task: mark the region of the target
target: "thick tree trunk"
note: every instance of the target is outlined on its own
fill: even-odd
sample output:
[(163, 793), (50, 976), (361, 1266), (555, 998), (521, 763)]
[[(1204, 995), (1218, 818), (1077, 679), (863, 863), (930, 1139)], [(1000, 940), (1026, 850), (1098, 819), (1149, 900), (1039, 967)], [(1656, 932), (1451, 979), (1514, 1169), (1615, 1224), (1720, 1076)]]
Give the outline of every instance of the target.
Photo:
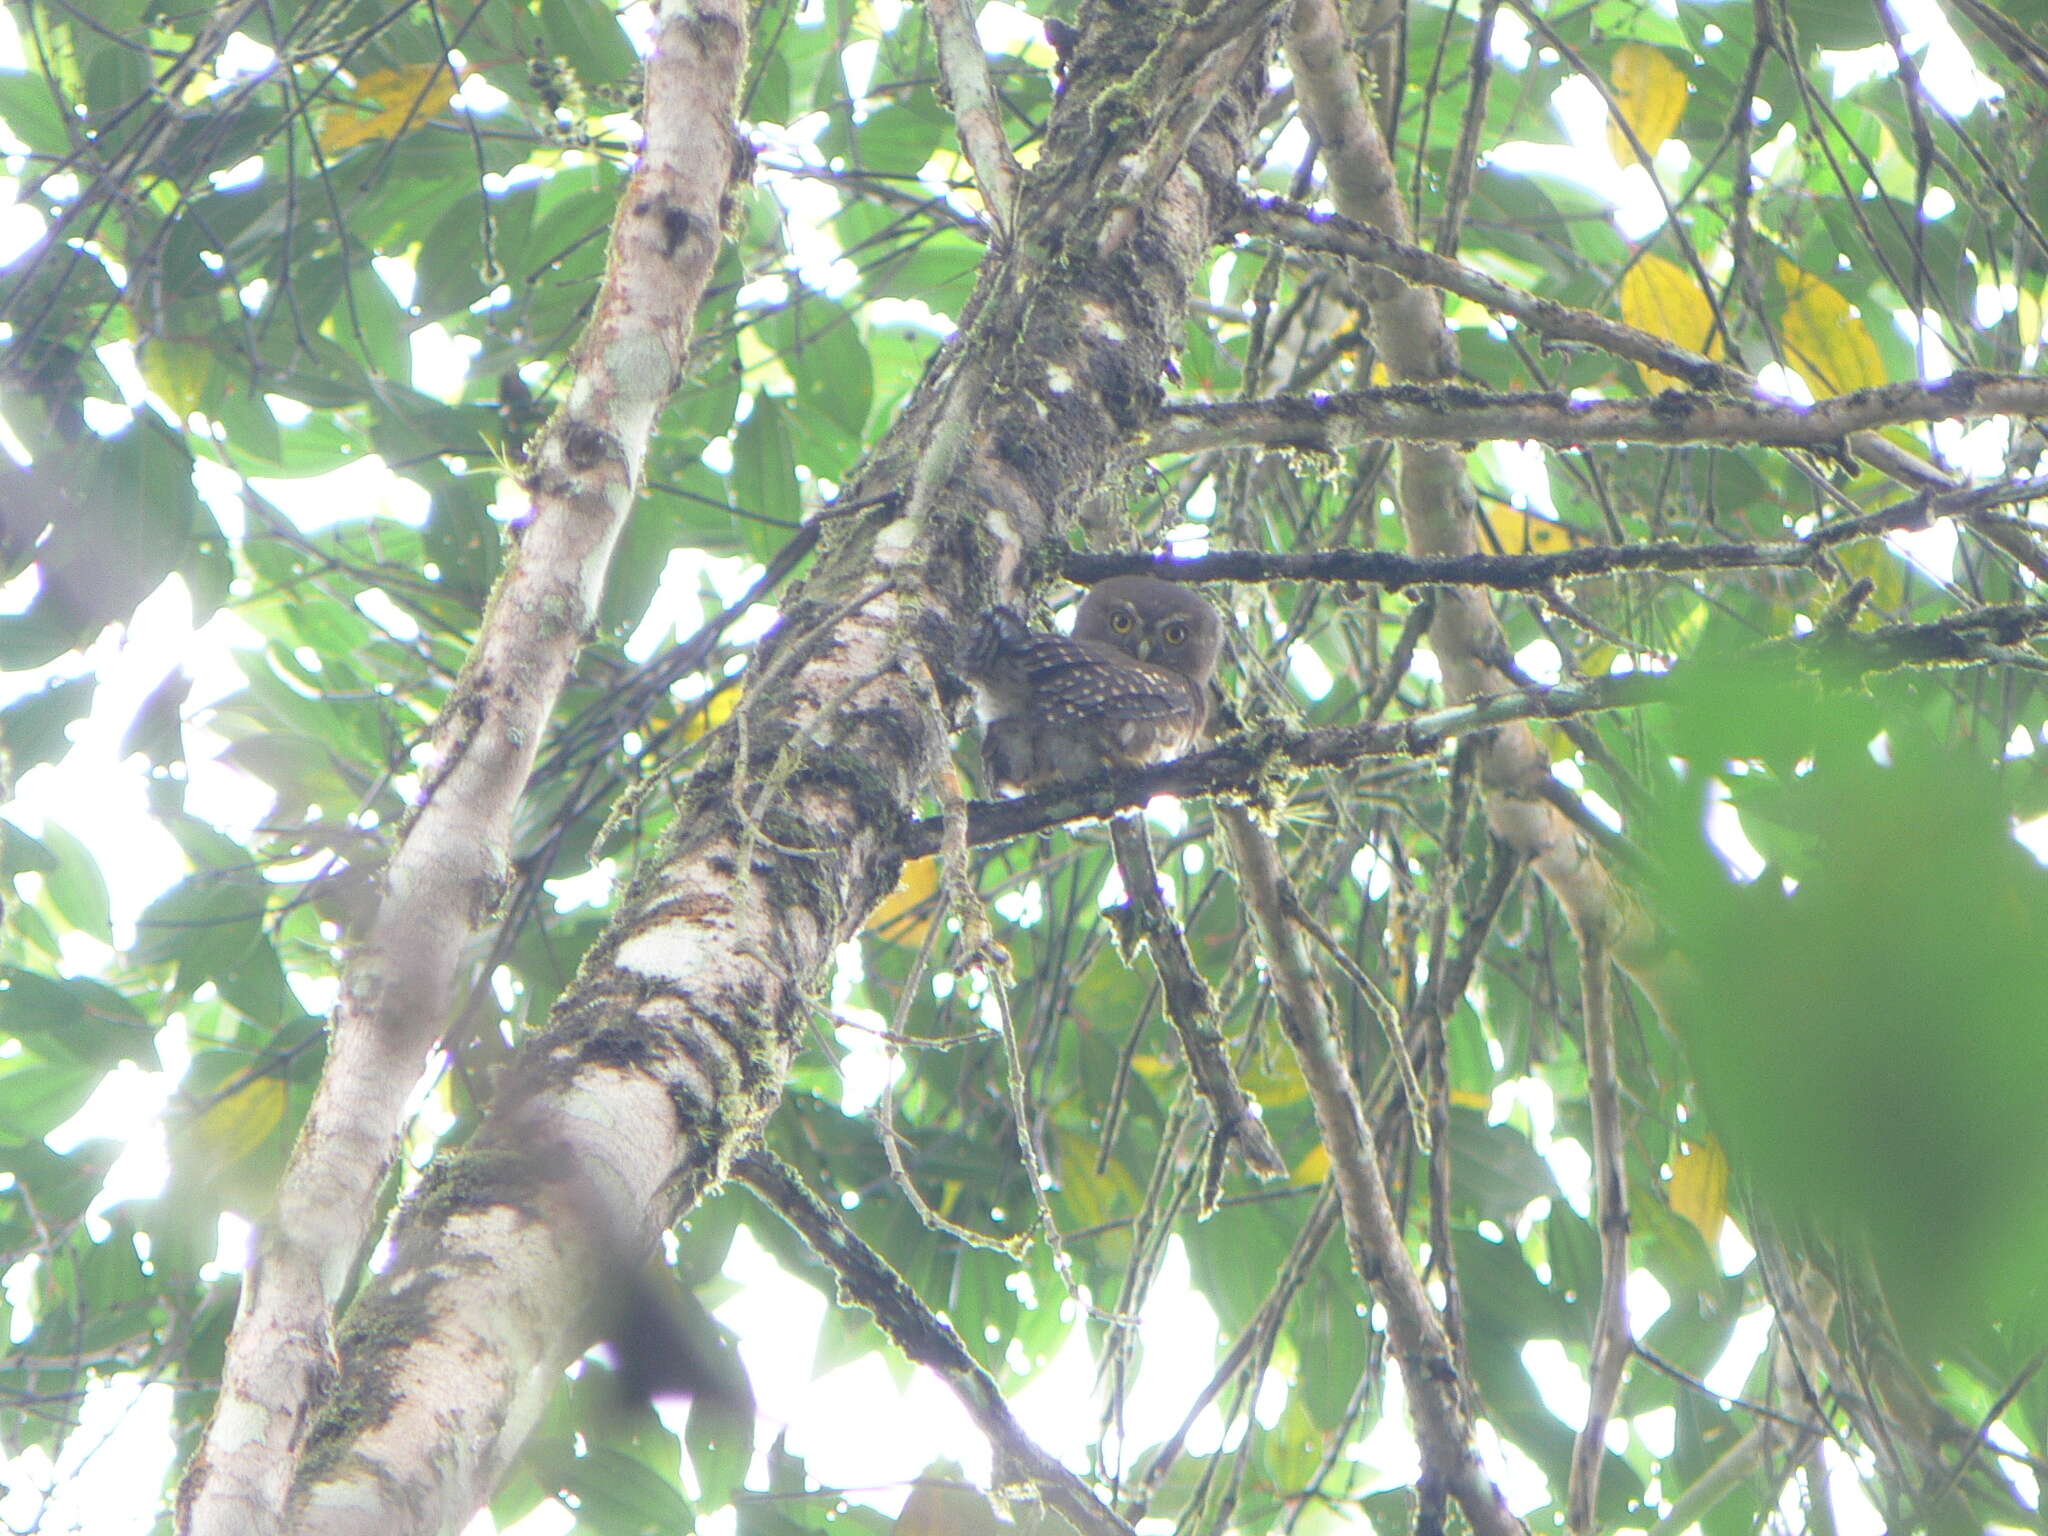
[(1017, 599), (1053, 540), (1159, 396), (1161, 374), (1181, 339), (1188, 285), (1238, 201), (1236, 178), (1260, 89), (1271, 2), (1222, 7), (1192, 28), (1166, 3), (1095, 7), (1086, 17), (1043, 155), (1021, 190), (1018, 244), (992, 256), (956, 335), (846, 496), (887, 501), (826, 534), (814, 574), (758, 657), (721, 752), (686, 785), (671, 844), (629, 892), (542, 1036), (525, 1048), (475, 1143), (435, 1168), (395, 1226), (395, 1259), (357, 1304), (341, 1334), (342, 1379), (314, 1433), (293, 1498), (296, 1529), (345, 1533), (457, 1529), (485, 1497), (587, 1334), (584, 1305), (618, 1263), (722, 1180), (774, 1107), (811, 997), (834, 953), (897, 879), (902, 836), (947, 753), (956, 626), (992, 601)]

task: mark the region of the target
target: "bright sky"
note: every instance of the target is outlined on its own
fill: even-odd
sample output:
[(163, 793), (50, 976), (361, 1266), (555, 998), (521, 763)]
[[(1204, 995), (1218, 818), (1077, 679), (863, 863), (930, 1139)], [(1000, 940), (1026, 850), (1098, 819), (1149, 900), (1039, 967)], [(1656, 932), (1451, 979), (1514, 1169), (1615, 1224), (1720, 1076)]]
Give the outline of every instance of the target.
[[(57, 677), (94, 672), (101, 687), (65, 761), (26, 773), (6, 814), (33, 834), (54, 822), (84, 840), (98, 858), (111, 893), (117, 943), (129, 943), (140, 911), (186, 869), (175, 843), (149, 818), (142, 772), (116, 755), (125, 726), (175, 658), (194, 678), (187, 710), (192, 810), (234, 831), (252, 828), (267, 809), (262, 789), (212, 756), (223, 744), (206, 730), (208, 707), (240, 684), (236, 653), (256, 638), (226, 613), (195, 628), (189, 598), (175, 577), (85, 654), (0, 680), (0, 704)], [(902, 1502), (909, 1478), (944, 1457), (987, 1479), (988, 1450), (948, 1392), (921, 1371), (901, 1390), (879, 1355), (855, 1361), (813, 1380), (810, 1371), (824, 1300), (742, 1232), (725, 1270), (736, 1292), (717, 1312), (737, 1333), (761, 1405), (763, 1446), (783, 1429), (816, 1478), (891, 1511)], [(41, 1529), (121, 1536), (153, 1528), (159, 1469), (168, 1464), (171, 1388), (123, 1376), (93, 1391), (83, 1405), (87, 1430), (55, 1468), (37, 1451), (0, 1463), (0, 1518), (16, 1526), (33, 1517), (40, 1489), (59, 1488)], [(1219, 1329), (1177, 1242), (1143, 1312), (1144, 1361), (1125, 1421), (1136, 1448), (1168, 1434), (1215, 1359)], [(179, 1019), (160, 1039), (164, 1071), (123, 1068), (50, 1143), (61, 1150), (88, 1136), (127, 1135), (131, 1141), (96, 1208), (156, 1192), (164, 1173), (160, 1112), (188, 1060)], [(1573, 80), (1554, 97), (1568, 145), (1503, 144), (1491, 157), (1502, 168), (1572, 178), (1608, 198), (1622, 232), (1640, 239), (1663, 218), (1642, 170), (1613, 162), (1593, 88)], [(805, 280), (829, 291), (847, 284), (826, 220), (836, 203), (828, 189), (774, 167), (816, 162), (814, 121), (764, 133), (763, 183), (784, 207)], [(316, 480), (266, 483), (262, 490), (307, 530), (367, 514), (417, 523), (425, 511), (418, 489), (371, 460)], [(1024, 1425), (1070, 1464), (1083, 1467), (1099, 1411), (1081, 1329), (1014, 1402)], [(729, 602), (758, 570), (678, 550), (631, 650), (645, 657), (701, 620), (700, 577)], [(1953, 112), (1968, 112), (1987, 94), (1931, 0), (1893, 0), (1913, 42), (1926, 38), (1925, 75)], [(1590, 1161), (1579, 1142), (1554, 1135), (1547, 1088), (1527, 1079), (1501, 1089), (1493, 1117), (1524, 1116), (1574, 1208), (1588, 1210)], [(1411, 1481), (1415, 1462), (1395, 1379), (1383, 1419), (1350, 1454), (1383, 1487)], [(1553, 1411), (1574, 1428), (1583, 1417), (1586, 1383), (1561, 1346), (1531, 1346), (1526, 1359)], [(435, 326), (414, 340), (418, 384), (451, 397), (461, 388), (468, 357)], [(1038, 20), (1000, 0), (980, 10), (982, 37), (994, 52), (1044, 51)], [(40, 237), (40, 216), (13, 201), (18, 162), (0, 163), (0, 266)], [(1768, 1340), (1767, 1310), (1746, 1317), (1709, 1382), (1732, 1393)], [(1549, 1501), (1540, 1473), (1490, 1438), (1492, 1468), (1520, 1511)], [(127, 394), (125, 408), (99, 407), (98, 428), (116, 430), (131, 408), (154, 408), (124, 345), (101, 350)], [(1856, 1536), (1882, 1528), (1847, 1468), (1835, 1466), (1832, 1487), (1843, 1532)], [(1505, 69), (1525, 68), (1531, 47), (1512, 11), (1501, 11), (1495, 48)], [(1939, 529), (1901, 544), (1936, 575), (1946, 575), (1954, 536)], [(1668, 1452), (1673, 1416), (1665, 1409), (1612, 1428)], [(1630, 1281), (1636, 1326), (1645, 1327), (1668, 1304), (1651, 1276), (1640, 1271)], [(101, 970), (111, 953), (88, 937), (67, 935), (64, 964), (72, 974)], [(1548, 504), (1542, 455), (1507, 455), (1532, 505)], [(208, 472), (200, 487), (230, 527), (241, 519), (232, 483)], [(1714, 830), (1734, 866), (1753, 856), (1731, 809)], [(1837, 84), (1890, 68), (1888, 53), (1838, 58)], [(525, 1536), (569, 1530), (569, 1513), (547, 1505), (516, 1527)], [(1964, 462), (1992, 463), (2000, 443), (1958, 433), (1949, 445)], [(0, 1278), (17, 1304), (33, 1303), (33, 1259)], [(11, 13), (0, 10), (0, 69), (22, 67)], [(34, 593), (32, 573), (0, 589), (0, 612), (20, 611)], [(333, 979), (293, 977), (307, 1007), (324, 1012)], [(227, 1222), (218, 1264), (237, 1269), (247, 1229)], [(1751, 1257), (1731, 1223), (1721, 1251), (1731, 1274)], [(492, 111), (503, 99), (479, 81), (463, 97), (478, 112)], [(1276, 1376), (1261, 1397), (1261, 1419), (1277, 1414), (1287, 1383)], [(1682, 171), (1684, 146), (1673, 140), (1659, 152), (1659, 170)], [(403, 261), (380, 264), (401, 295), (412, 279)], [(1194, 1447), (1213, 1448), (1220, 1425), (1212, 1409)], [(918, 304), (888, 317), (945, 326)], [(1532, 648), (1523, 662), (1541, 676), (1557, 659)], [(857, 1108), (871, 1101), (880, 1079), (849, 1087)], [(849, 79), (861, 90), (870, 59), (849, 57)], [(2048, 858), (2048, 821), (2025, 830)], [(250, 44), (235, 56), (261, 68), (264, 51)], [(1329, 686), (1305, 660), (1305, 686)], [(0, 421), (0, 448), (20, 452)], [(606, 899), (597, 888), (564, 897)]]

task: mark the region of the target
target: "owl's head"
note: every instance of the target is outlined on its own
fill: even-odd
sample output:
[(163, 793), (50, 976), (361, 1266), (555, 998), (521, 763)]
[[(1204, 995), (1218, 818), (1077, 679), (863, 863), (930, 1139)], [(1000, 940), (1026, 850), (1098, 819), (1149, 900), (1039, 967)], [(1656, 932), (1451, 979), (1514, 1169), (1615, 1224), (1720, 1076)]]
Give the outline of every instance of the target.
[(1080, 607), (1073, 631), (1074, 638), (1106, 644), (1140, 660), (1185, 675), (1200, 685), (1213, 677), (1221, 646), (1221, 624), (1215, 608), (1193, 588), (1142, 575), (1115, 577), (1095, 584)]

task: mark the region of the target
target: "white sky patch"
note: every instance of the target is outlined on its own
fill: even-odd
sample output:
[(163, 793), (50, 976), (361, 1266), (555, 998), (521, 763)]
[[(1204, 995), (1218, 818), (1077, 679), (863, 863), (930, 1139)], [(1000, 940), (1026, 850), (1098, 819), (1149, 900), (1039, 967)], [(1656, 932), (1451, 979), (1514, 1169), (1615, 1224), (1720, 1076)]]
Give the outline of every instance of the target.
[(172, 1436), (173, 1388), (163, 1381), (145, 1385), (137, 1374), (125, 1373), (91, 1385), (78, 1405), (80, 1423), (54, 1464), (39, 1446), (1, 1464), (6, 1492), (0, 1495), (0, 1517), (11, 1531), (35, 1527), (48, 1532), (89, 1531), (95, 1536), (147, 1536), (157, 1528), (161, 1490), (176, 1445)]
[(1539, 638), (1522, 647), (1516, 654), (1516, 663), (1529, 677), (1542, 684), (1555, 684), (1562, 678), (1562, 658), (1555, 644), (1546, 638)]
[[(1175, 1234), (1140, 1313), (1141, 1365), (1135, 1388), (1128, 1394), (1122, 1419), (1126, 1444), (1135, 1448), (1155, 1444), (1173, 1432), (1214, 1370), (1219, 1325), (1215, 1310), (1193, 1284), (1184, 1242)], [(1222, 1415), (1212, 1402), (1197, 1419), (1187, 1443), (1190, 1454), (1209, 1455), (1222, 1445)]]
[(1291, 174), (1298, 169), (1309, 150), (1310, 140), (1305, 123), (1298, 116), (1289, 120), (1275, 137), (1269, 156), (1269, 163), (1272, 168)]
[(713, 1309), (716, 1317), (740, 1335), (740, 1351), (756, 1400), (758, 1413), (771, 1430), (789, 1424), (801, 1408), (809, 1381), (818, 1328), (828, 1303), (814, 1288), (789, 1275), (745, 1227), (739, 1228), (721, 1273), (739, 1289), (734, 1296)]
[(181, 579), (174, 575), (141, 603), (127, 626), (109, 626), (79, 659), (0, 681), (0, 698), (13, 698), (42, 687), (46, 678), (84, 672), (99, 679), (89, 714), (71, 727), (72, 750), (55, 763), (38, 765), (21, 776), (7, 815), (32, 836), (52, 821), (78, 837), (92, 852), (108, 888), (116, 945), (125, 947), (133, 942), (133, 923), (147, 903), (187, 872), (188, 862), (182, 850), (149, 809), (146, 777), (119, 753), (121, 739), (144, 701), (179, 661), (204, 669), (214, 698), (240, 683), (239, 669), (224, 677), (217, 668), (220, 659), (193, 645), (190, 597)]
[(1722, 1356), (1704, 1375), (1703, 1380), (1709, 1390), (1724, 1398), (1740, 1396), (1757, 1362), (1769, 1344), (1775, 1313), (1769, 1306), (1762, 1306), (1738, 1319)]
[(488, 116), (504, 110), (510, 103), (511, 98), (490, 81), (482, 69), (472, 69), (464, 77), (455, 95), (451, 99), (451, 104), (461, 110), (482, 116)]
[(375, 256), (369, 264), (400, 306), (409, 310), (412, 308), (417, 287), (417, 273), (415, 265), (409, 256)]
[(1532, 509), (1544, 516), (1554, 518), (1558, 515), (1549, 477), (1549, 457), (1542, 445), (1524, 441), (1501, 441), (1488, 445), (1485, 450), (1504, 489), (1518, 508)]
[(1756, 1258), (1756, 1252), (1732, 1218), (1724, 1217), (1717, 1247), (1717, 1255), (1724, 1274), (1730, 1276), (1742, 1274)]
[(1816, 396), (1802, 376), (1776, 361), (1765, 364), (1757, 370), (1758, 394), (1762, 398), (1779, 400), (1798, 405), (1812, 405)]
[(2041, 863), (2048, 866), (2048, 814), (2014, 824), (2013, 832), (2014, 837)]
[(68, 1154), (88, 1140), (112, 1136), (126, 1139), (100, 1190), (88, 1207), (88, 1232), (96, 1242), (105, 1240), (110, 1229), (101, 1214), (108, 1207), (130, 1199), (151, 1199), (161, 1193), (168, 1176), (168, 1156), (161, 1120), (162, 1112), (183, 1073), (188, 1058), (166, 1061), (166, 1071), (149, 1070), (124, 1061), (102, 1079), (84, 1105), (68, 1120), (45, 1136), (45, 1143), (58, 1154)]
[(1044, 42), (1043, 21), (1005, 0), (989, 0), (976, 15), (976, 30), (985, 50), (994, 55), (1022, 55), (1042, 48), (1050, 56), (1050, 46)]
[(1959, 540), (1954, 520), (1943, 518), (1920, 530), (1894, 530), (1884, 536), (1888, 544), (1935, 580), (1944, 583), (1952, 578)]
[(1327, 696), (1334, 684), (1335, 679), (1329, 668), (1312, 646), (1305, 642), (1298, 642), (1289, 649), (1288, 658), (1290, 675), (1294, 683), (1309, 700), (1318, 701)]
[[(1537, 1463), (1511, 1442), (1503, 1439), (1489, 1421), (1482, 1419), (1474, 1424), (1474, 1443), (1482, 1463), (1495, 1481), (1511, 1513), (1524, 1517), (1552, 1502), (1553, 1493), (1546, 1477)], [(1511, 13), (1501, 11), (1503, 19)]]
[(1370, 1476), (1370, 1487), (1360, 1492), (1412, 1485), (1421, 1474), (1420, 1454), (1410, 1430), (1404, 1379), (1398, 1369), (1386, 1372), (1381, 1415), (1362, 1439), (1347, 1450), (1349, 1458), (1367, 1469)]
[(1568, 759), (1553, 764), (1552, 773), (1558, 780), (1575, 790), (1582, 805), (1597, 819), (1611, 830), (1618, 832), (1623, 830), (1624, 820), (1619, 810), (1596, 791), (1586, 787), (1583, 772), (1579, 764)]
[(1518, 12), (1503, 8), (1495, 13), (1492, 47), (1492, 55), (1509, 69), (1517, 71), (1526, 69), (1532, 54), (1528, 24)]
[(1364, 885), (1367, 899), (1380, 900), (1392, 886), (1394, 871), (1381, 850), (1375, 844), (1367, 843), (1360, 848), (1351, 863), (1351, 877)]
[(425, 488), (393, 472), (380, 456), (371, 455), (323, 475), (302, 479), (252, 479), (250, 483), (256, 490), (286, 514), (302, 532), (319, 532), (341, 523), (366, 517), (385, 517), (415, 527), (423, 527), (431, 509), (431, 495)]
[(39, 210), (13, 200), (18, 184), (9, 178), (0, 182), (0, 226), (0, 268), (6, 267), (28, 252), (42, 240), (47, 229), (47, 222)]
[(481, 341), (471, 336), (453, 336), (438, 322), (422, 325), (413, 331), (410, 338), (413, 384), (420, 392), (452, 405), (460, 402), (471, 362), (482, 350)]
[(1546, 1407), (1559, 1421), (1576, 1430), (1584, 1425), (1590, 1401), (1590, 1391), (1584, 1372), (1574, 1364), (1561, 1341), (1553, 1339), (1531, 1339), (1522, 1346), (1521, 1359), (1533, 1380)]
[(590, 868), (576, 875), (548, 879), (544, 887), (553, 898), (557, 913), (566, 913), (580, 909), (604, 907), (611, 901), (614, 892), (618, 863), (610, 856), (599, 860)]
[(215, 62), (216, 93), (232, 84), (237, 77), (265, 73), (277, 63), (277, 54), (269, 46), (239, 31), (231, 35)]
[(216, 1251), (213, 1260), (201, 1267), (200, 1277), (209, 1284), (225, 1275), (245, 1273), (252, 1255), (255, 1228), (249, 1221), (232, 1211), (223, 1211), (218, 1218), (216, 1230)]
[(835, 1005), (834, 1013), (846, 1021), (834, 1030), (834, 1038), (844, 1052), (840, 1065), (842, 1085), (841, 1112), (852, 1118), (872, 1110), (907, 1070), (900, 1053), (893, 1052), (879, 1032), (887, 1029), (889, 1021), (878, 1012), (847, 1003)]
[[(1485, 164), (1511, 174), (1555, 176), (1584, 187), (1609, 203), (1618, 229), (1632, 242), (1643, 239), (1665, 224), (1664, 208), (1642, 166), (1618, 164), (1607, 140), (1608, 111), (1604, 100), (1590, 79), (1573, 75), (1552, 94), (1551, 103), (1567, 141), (1561, 144), (1519, 140), (1506, 141), (1485, 153)], [(1654, 152), (1661, 174), (1682, 169), (1678, 150), (1645, 146)]]
[(1716, 779), (1708, 785), (1709, 804), (1704, 817), (1704, 833), (1709, 843), (1721, 857), (1735, 878), (1746, 883), (1755, 879), (1763, 872), (1767, 861), (1750, 840), (1735, 807), (1729, 802), (1727, 788)]
[(644, 662), (676, 642), (683, 634), (695, 631), (710, 614), (702, 594), (710, 572), (707, 557), (694, 550), (680, 548), (671, 550), (653, 596), (640, 621), (624, 646), (626, 656), (636, 662)]
[(1589, 1153), (1577, 1139), (1567, 1136), (1553, 1138), (1546, 1147), (1540, 1148), (1568, 1202), (1579, 1215), (1591, 1219), (1592, 1165)]
[(1626, 1278), (1625, 1289), (1630, 1325), (1639, 1339), (1669, 1310), (1671, 1303), (1669, 1292), (1648, 1270), (1632, 1269)]
[(1858, 1468), (1833, 1440), (1824, 1440), (1820, 1447), (1827, 1473), (1827, 1492), (1834, 1515), (1838, 1536), (1878, 1536), (1887, 1529), (1887, 1524), (1864, 1490)]
[[(1965, 48), (1935, 0), (1886, 0), (1899, 25), (1906, 52), (1917, 55), (1921, 80), (1928, 92), (1945, 111), (1961, 118), (1982, 104), (2002, 97), (2002, 88), (1975, 68)], [(1833, 93), (1838, 99), (1867, 81), (1896, 74), (1897, 61), (1888, 41), (1857, 50), (1821, 51), (1820, 62), (1833, 72)]]
[[(1663, 1406), (1635, 1416), (1630, 1421), (1631, 1430), (1638, 1441), (1660, 1460), (1671, 1455), (1675, 1447), (1676, 1409), (1670, 1406)], [(1640, 1335), (1642, 1325), (1636, 1324), (1636, 1332)]]

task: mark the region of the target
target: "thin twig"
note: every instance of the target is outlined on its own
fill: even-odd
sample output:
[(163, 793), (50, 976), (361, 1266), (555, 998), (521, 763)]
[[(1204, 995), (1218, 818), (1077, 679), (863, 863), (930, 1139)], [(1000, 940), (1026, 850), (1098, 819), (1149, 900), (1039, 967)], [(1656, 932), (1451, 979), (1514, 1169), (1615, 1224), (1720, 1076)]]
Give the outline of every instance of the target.
[(1214, 1118), (1210, 1171), (1202, 1190), (1202, 1215), (1211, 1213), (1217, 1195), (1223, 1154), (1234, 1144), (1251, 1170), (1264, 1178), (1286, 1177), (1289, 1168), (1231, 1064), (1225, 1039), (1216, 1026), (1214, 1000), (1187, 947), (1185, 935), (1165, 906), (1149, 838), (1141, 817), (1121, 816), (1111, 822), (1111, 836), (1133, 927), (1144, 938), (1158, 972), (1168, 1015), (1186, 1055), (1190, 1077)]
[(1601, 1289), (1592, 1338), (1587, 1417), (1574, 1446), (1568, 1504), (1568, 1528), (1581, 1536), (1593, 1530), (1600, 1474), (1606, 1453), (1605, 1437), (1632, 1349), (1626, 1294), (1629, 1223), (1626, 1160), (1609, 993), (1609, 962), (1604, 941), (1599, 935), (1584, 935), (1581, 957), (1588, 1095), (1592, 1114), (1595, 1211), (1601, 1246)]

